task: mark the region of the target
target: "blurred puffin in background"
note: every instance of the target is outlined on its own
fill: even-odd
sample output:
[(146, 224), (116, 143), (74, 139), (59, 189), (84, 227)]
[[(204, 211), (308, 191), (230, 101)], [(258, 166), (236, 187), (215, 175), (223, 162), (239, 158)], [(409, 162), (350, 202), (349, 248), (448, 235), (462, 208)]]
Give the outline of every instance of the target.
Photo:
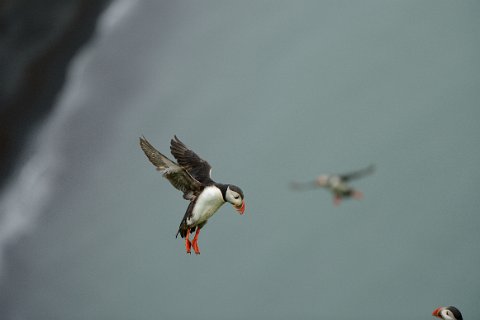
[(339, 205), (342, 199), (351, 198), (359, 199), (363, 198), (363, 193), (351, 187), (348, 183), (352, 180), (360, 178), (373, 173), (375, 169), (374, 164), (367, 167), (356, 171), (343, 174), (324, 174), (317, 177), (314, 181), (306, 182), (292, 182), (291, 187), (296, 190), (304, 190), (318, 188), (327, 188), (333, 195), (333, 202), (335, 205)]

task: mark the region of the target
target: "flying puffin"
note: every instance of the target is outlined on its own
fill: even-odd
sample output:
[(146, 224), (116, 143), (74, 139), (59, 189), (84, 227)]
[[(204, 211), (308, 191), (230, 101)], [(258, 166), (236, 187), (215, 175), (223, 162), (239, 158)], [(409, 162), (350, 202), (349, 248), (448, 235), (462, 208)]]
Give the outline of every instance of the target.
[(432, 312), (432, 316), (434, 316), (444, 320), (463, 320), (462, 314), (460, 312), (457, 308), (453, 306), (448, 306), (450, 307), (440, 307), (436, 309)]
[[(147, 141), (145, 137), (140, 137), (140, 146), (149, 160), (175, 188), (183, 192), (183, 198), (190, 201), (189, 205), (181, 222), (177, 232), (176, 237), (180, 234), (185, 240), (186, 252), (190, 254), (192, 246), (195, 253), (200, 254), (198, 243), (198, 238), (200, 230), (220, 207), (226, 202), (230, 202), (240, 214), (243, 214), (245, 209), (244, 194), (240, 188), (234, 185), (217, 183), (211, 179), (211, 167), (209, 163), (201, 158), (193, 151), (189, 149), (175, 136), (171, 141), (170, 151), (178, 163), (176, 163), (165, 156), (157, 150)], [(191, 242), (189, 238), (192, 231), (196, 234)]]
[(357, 171), (344, 174), (326, 174), (318, 176), (314, 181), (302, 183), (296, 182), (292, 182), (291, 187), (297, 190), (302, 190), (316, 188), (320, 187), (329, 189), (333, 195), (333, 201), (335, 205), (339, 205), (342, 199), (352, 197), (356, 199), (360, 199), (363, 198), (363, 193), (352, 188), (348, 183), (351, 180), (359, 178), (374, 172), (374, 165), (371, 165), (363, 169)]

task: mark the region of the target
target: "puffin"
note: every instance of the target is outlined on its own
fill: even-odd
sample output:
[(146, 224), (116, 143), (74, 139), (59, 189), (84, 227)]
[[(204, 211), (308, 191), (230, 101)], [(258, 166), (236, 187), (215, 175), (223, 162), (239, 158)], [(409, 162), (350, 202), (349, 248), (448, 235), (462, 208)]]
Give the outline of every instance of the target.
[(333, 203), (337, 206), (340, 204), (342, 199), (346, 198), (363, 199), (363, 193), (351, 187), (348, 183), (350, 181), (373, 173), (375, 169), (374, 165), (370, 165), (367, 167), (356, 171), (343, 174), (323, 174), (319, 176), (314, 180), (310, 182), (292, 182), (291, 187), (296, 190), (302, 190), (316, 188), (327, 188), (333, 195)]
[[(144, 136), (140, 137), (140, 146), (148, 159), (156, 168), (171, 184), (174, 187), (183, 193), (183, 198), (189, 201), (189, 204), (176, 234), (176, 238), (180, 234), (181, 238), (185, 238), (185, 246), (187, 254), (191, 254), (192, 246), (196, 255), (200, 254), (198, 243), (198, 239), (200, 231), (221, 206), (227, 202), (233, 205), (237, 212), (243, 215), (245, 208), (244, 193), (239, 187), (232, 184), (224, 184), (213, 181), (211, 177), (211, 167), (209, 163), (198, 156), (195, 152), (190, 149), (174, 135), (174, 139), (171, 139), (170, 150), (177, 162), (171, 160), (154, 148)], [(194, 238), (190, 241), (190, 235), (195, 232)]]
[(462, 314), (461, 313), (457, 308), (453, 306), (448, 306), (450, 307), (441, 307), (437, 308), (432, 312), (432, 316), (445, 320), (463, 320)]

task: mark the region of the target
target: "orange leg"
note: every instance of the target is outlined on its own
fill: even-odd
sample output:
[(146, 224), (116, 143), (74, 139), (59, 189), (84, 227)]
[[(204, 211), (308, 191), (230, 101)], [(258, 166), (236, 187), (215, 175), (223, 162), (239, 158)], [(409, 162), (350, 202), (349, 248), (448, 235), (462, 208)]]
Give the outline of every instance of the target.
[(363, 198), (363, 193), (359, 191), (354, 191), (353, 196), (354, 198), (359, 200)]
[(190, 229), (187, 229), (187, 233), (185, 239), (185, 241), (186, 253), (191, 254), (191, 243), (189, 239), (190, 233)]
[(194, 250), (196, 254), (200, 254), (199, 248), (198, 245), (198, 238), (200, 231), (200, 230), (197, 226), (197, 229), (195, 233), (195, 235), (192, 241), (192, 245)]
[(337, 195), (335, 195), (333, 201), (334, 205), (337, 206), (341, 203), (341, 196)]

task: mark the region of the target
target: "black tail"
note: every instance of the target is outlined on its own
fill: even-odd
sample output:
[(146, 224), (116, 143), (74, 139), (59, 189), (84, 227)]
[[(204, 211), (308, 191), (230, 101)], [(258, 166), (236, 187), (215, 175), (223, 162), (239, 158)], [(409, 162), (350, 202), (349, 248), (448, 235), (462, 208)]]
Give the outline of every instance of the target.
[(181, 222), (175, 237), (177, 238), (180, 233), (181, 238), (185, 238), (187, 233), (188, 228), (187, 225), (185, 217)]
[[(187, 234), (189, 227), (187, 225), (187, 218), (191, 217), (194, 205), (196, 199), (190, 202), (188, 207), (180, 224), (176, 235), (177, 238), (180, 233), (181, 237), (181, 238), (185, 238)], [(190, 231), (194, 232), (195, 228), (190, 228)]]

